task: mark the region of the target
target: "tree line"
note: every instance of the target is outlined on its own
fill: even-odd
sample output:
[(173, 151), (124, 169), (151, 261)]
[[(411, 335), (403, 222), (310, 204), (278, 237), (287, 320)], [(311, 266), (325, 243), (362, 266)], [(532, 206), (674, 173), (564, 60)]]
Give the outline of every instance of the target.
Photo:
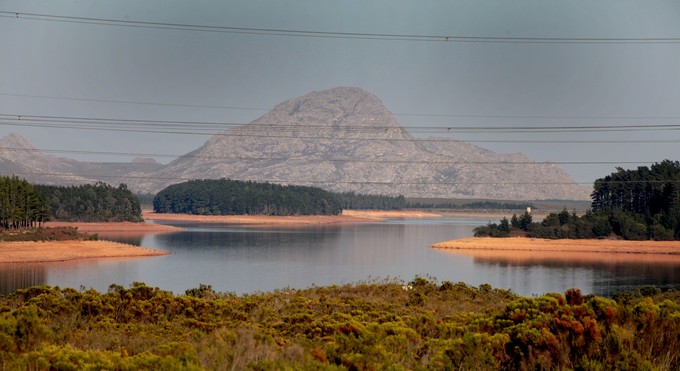
[(525, 202), (501, 201), (490, 200), (466, 202), (444, 201), (432, 201), (413, 199), (408, 199), (405, 208), (424, 209), (449, 209), (460, 210), (469, 209), (482, 210), (480, 209), (508, 210), (525, 209), (528, 207), (534, 207), (532, 203)]
[[(559, 213), (550, 213), (542, 222), (514, 223), (504, 218), (499, 224), (493, 223), (475, 229), (475, 236), (484, 236), (503, 237), (513, 235), (523, 235), (540, 238), (600, 238), (614, 236), (629, 240), (680, 240), (680, 162), (665, 160), (650, 167), (642, 166), (634, 170), (625, 170), (618, 167), (616, 172), (595, 181), (592, 196), (591, 210), (579, 217), (575, 212), (570, 213), (565, 209)], [(513, 214), (513, 219), (522, 220)]]
[(49, 213), (44, 195), (32, 185), (28, 182), (15, 176), (11, 177), (3, 176), (0, 179), (0, 226), (4, 229), (14, 229), (38, 226), (49, 219)]
[(206, 215), (276, 215), (280, 216), (295, 215), (337, 215), (341, 213), (342, 206), (336, 194), (315, 187), (284, 185), (225, 179), (217, 180), (193, 180), (169, 186), (161, 191), (154, 197), (153, 204), (154, 211), (160, 213), (180, 213)]
[(407, 203), (405, 198), (403, 195), (395, 196), (379, 195), (357, 194), (354, 192), (345, 192), (337, 194), (343, 209), (358, 210), (400, 210), (406, 207)]
[(129, 190), (125, 184), (121, 184), (117, 187), (101, 182), (92, 185), (66, 186), (36, 185), (36, 189), (43, 195), (48, 205), (49, 214), (53, 220), (66, 221), (95, 222), (116, 222), (125, 221), (138, 222), (142, 221), (140, 204), (136, 196)]

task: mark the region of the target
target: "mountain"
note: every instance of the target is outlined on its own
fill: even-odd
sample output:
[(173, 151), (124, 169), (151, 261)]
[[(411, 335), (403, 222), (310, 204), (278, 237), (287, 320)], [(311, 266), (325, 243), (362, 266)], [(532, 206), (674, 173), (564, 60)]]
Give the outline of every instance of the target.
[(77, 161), (45, 155), (34, 147), (18, 134), (12, 133), (0, 139), (0, 174), (5, 175), (15, 175), (21, 178), (25, 178), (31, 182), (45, 184), (84, 184), (91, 181), (77, 174)]
[(163, 166), (150, 159), (136, 159), (128, 163), (81, 162), (43, 154), (15, 133), (0, 139), (0, 174), (7, 175), (15, 174), (35, 183), (54, 184), (79, 184), (103, 181), (112, 184), (126, 183), (131, 190), (142, 193), (155, 193), (171, 184), (190, 179), (215, 179), (224, 178), (317, 186), (328, 190), (419, 197), (509, 199), (517, 200), (562, 199), (588, 200), (591, 189), (577, 185), (557, 164), (535, 163), (522, 154), (499, 154), (462, 141), (438, 138), (416, 139), (400, 126), (378, 97), (358, 88), (339, 87), (309, 94), (283, 102), (267, 113), (249, 124), (232, 128), (214, 136), (199, 148)]
[(394, 117), (377, 97), (358, 88), (341, 87), (309, 94), (283, 102), (267, 113), (249, 124), (230, 129), (211, 138), (201, 147), (150, 173), (134, 172), (123, 180), (132, 190), (154, 192), (185, 179), (225, 178), (317, 186), (332, 191), (352, 191), (364, 193), (426, 197), (515, 199), (588, 199), (590, 190), (577, 184), (555, 164), (535, 163), (522, 154), (500, 154), (460, 141), (437, 138), (415, 139), (395, 121)]
[(35, 184), (60, 185), (73, 185), (90, 184), (101, 181), (111, 184), (117, 185), (122, 177), (133, 172), (150, 172), (162, 166), (153, 160), (140, 160), (129, 163), (116, 163), (82, 162), (60, 157), (46, 155), (26, 141), (20, 134), (12, 133), (0, 139), (0, 175), (10, 176), (15, 175)]

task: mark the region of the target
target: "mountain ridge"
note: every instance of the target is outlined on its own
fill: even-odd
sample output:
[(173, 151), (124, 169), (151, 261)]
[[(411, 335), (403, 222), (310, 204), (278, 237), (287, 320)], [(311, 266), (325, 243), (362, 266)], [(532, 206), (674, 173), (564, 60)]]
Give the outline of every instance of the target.
[[(577, 184), (556, 164), (533, 162), (523, 154), (499, 154), (463, 141), (438, 138), (416, 139), (399, 124), (378, 97), (359, 88), (340, 87), (314, 92), (284, 101), (251, 123), (229, 129), (210, 138), (200, 147), (164, 165), (139, 160), (111, 171), (111, 166), (87, 162), (85, 166), (71, 166), (72, 176), (90, 179), (99, 171), (109, 171), (108, 179), (95, 179), (113, 183), (126, 183), (133, 191), (153, 194), (169, 185), (190, 179), (216, 179), (223, 178), (316, 186), (332, 191), (367, 193), (416, 197), (512, 199), (518, 200), (537, 199), (588, 199), (590, 190)], [(82, 169), (89, 169), (89, 173), (83, 174)], [(0, 170), (6, 171), (0, 162)]]

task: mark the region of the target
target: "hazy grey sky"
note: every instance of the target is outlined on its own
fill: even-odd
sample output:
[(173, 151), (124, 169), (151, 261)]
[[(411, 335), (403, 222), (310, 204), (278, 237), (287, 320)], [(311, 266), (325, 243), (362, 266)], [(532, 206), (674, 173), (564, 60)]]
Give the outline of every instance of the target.
[[(0, 14), (0, 114), (247, 123), (265, 112), (246, 108), (269, 108), (289, 98), (338, 86), (356, 86), (378, 95), (403, 126), (533, 126), (680, 125), (680, 39), (675, 42), (569, 43), (518, 43), (379, 40), (300, 37), (115, 26)], [(0, 0), (0, 12), (235, 27), (389, 34), (443, 35), (473, 37), (623, 39), (680, 38), (680, 2), (676, 0), (546, 1), (455, 1), (340, 0), (214, 1), (126, 0), (48, 1)], [(536, 161), (615, 161), (625, 168), (666, 159), (680, 160), (679, 130), (628, 130), (619, 132), (431, 133), (472, 142), (500, 153), (523, 152)], [(0, 135), (18, 131), (39, 149), (180, 155), (201, 146), (208, 135), (139, 133), (28, 127), (13, 120), (0, 120)], [(612, 171), (617, 164), (575, 164), (562, 166), (577, 182), (589, 182)], [(136, 156), (66, 153), (57, 155), (91, 161), (127, 161)], [(160, 162), (168, 162), (172, 157), (156, 157)], [(110, 101), (164, 104), (115, 103)]]

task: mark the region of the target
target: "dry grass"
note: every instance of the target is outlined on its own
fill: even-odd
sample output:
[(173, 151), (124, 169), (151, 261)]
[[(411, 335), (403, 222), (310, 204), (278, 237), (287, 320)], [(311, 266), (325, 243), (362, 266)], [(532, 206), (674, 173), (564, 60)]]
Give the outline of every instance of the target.
[(80, 259), (103, 258), (123, 258), (168, 255), (168, 252), (161, 251), (114, 242), (106, 241), (47, 241), (43, 242), (6, 242), (0, 243), (0, 263), (29, 263), (66, 261)]
[(181, 230), (183, 228), (165, 225), (140, 222), (141, 223), (125, 222), (53, 222), (47, 222), (43, 224), (46, 227), (61, 227), (65, 226), (78, 228), (78, 231), (90, 233), (111, 232), (141, 232), (145, 233), (156, 232), (169, 232)]
[(680, 241), (642, 241), (569, 239), (551, 240), (519, 237), (505, 238), (494, 238), (482, 237), (447, 241), (434, 244), (431, 247), (459, 254), (469, 255), (481, 260), (500, 260), (517, 263), (543, 262), (553, 260), (564, 260), (584, 262), (594, 262), (605, 261), (615, 263), (667, 263), (676, 264), (680, 263)]
[(443, 216), (440, 214), (411, 210), (343, 210), (342, 215), (347, 216), (362, 218), (379, 219), (377, 220), (390, 219), (415, 218), (438, 218)]
[(198, 215), (182, 214), (156, 213), (149, 211), (143, 211), (142, 215), (145, 220), (170, 221), (195, 222), (206, 223), (219, 223), (245, 225), (265, 225), (269, 226), (276, 225), (288, 225), (292, 226), (299, 225), (317, 225), (347, 223), (376, 222), (375, 218), (348, 216), (349, 215), (326, 216), (321, 215), (309, 216), (273, 216), (251, 215)]

